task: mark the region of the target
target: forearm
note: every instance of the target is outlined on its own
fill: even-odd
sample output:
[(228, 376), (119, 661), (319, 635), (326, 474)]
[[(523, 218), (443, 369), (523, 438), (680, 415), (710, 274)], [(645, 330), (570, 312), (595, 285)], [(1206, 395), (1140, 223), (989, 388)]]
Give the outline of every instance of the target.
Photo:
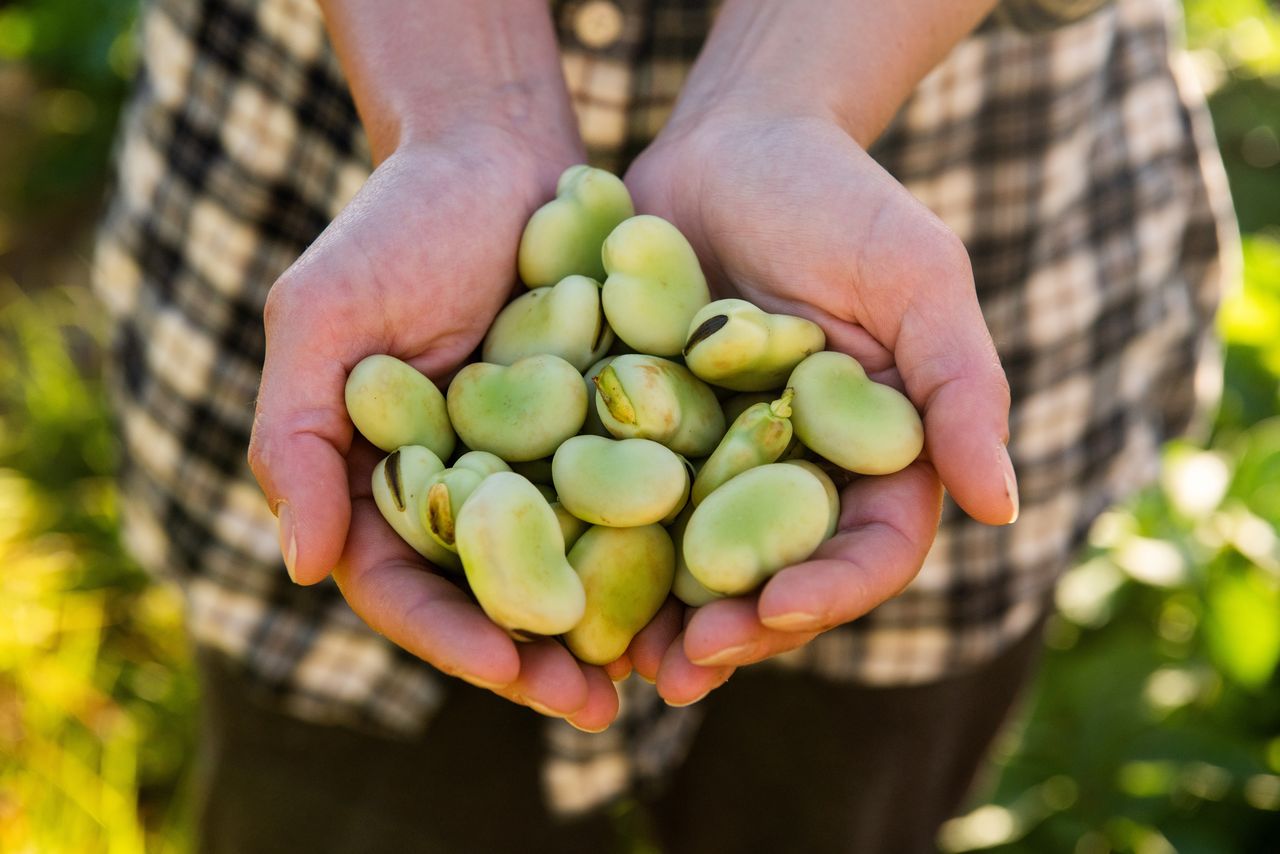
[(996, 0), (791, 0), (785, 3), (754, 0), (726, 0), (676, 108), (675, 122), (713, 110), (738, 106), (758, 110), (762, 105), (786, 113), (825, 113), (837, 121), (864, 147), (875, 140), (922, 77), (990, 12)]
[(353, 0), (319, 0), (330, 37), (346, 75), (377, 164), (403, 143), (440, 137), (460, 126), (490, 125), (499, 132), (508, 133), (526, 150), (569, 162), (581, 157), (576, 128), (561, 70), (556, 39), (545, 0), (381, 0), (375, 4)]

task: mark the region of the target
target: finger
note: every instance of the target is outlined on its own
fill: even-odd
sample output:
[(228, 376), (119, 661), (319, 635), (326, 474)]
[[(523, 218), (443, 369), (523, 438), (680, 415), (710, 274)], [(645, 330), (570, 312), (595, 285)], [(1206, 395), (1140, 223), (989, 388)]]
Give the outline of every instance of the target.
[(923, 412), (926, 449), (944, 485), (962, 509), (980, 522), (1005, 525), (1017, 519), (1018, 497), (1016, 478), (1008, 452), (1010, 395), (1008, 382), (978, 304), (967, 255), (958, 240), (945, 231), (949, 239), (938, 239), (935, 250), (919, 255), (915, 270), (918, 279), (894, 333), (894, 359), (910, 398)]
[(676, 598), (670, 596), (654, 617), (633, 639), (628, 650), (628, 655), (637, 674), (651, 683), (656, 682), (663, 657), (682, 628), (685, 608)]
[(567, 717), (566, 720), (577, 729), (591, 733), (603, 732), (616, 719), (619, 708), (619, 698), (614, 682), (604, 670), (598, 667), (586, 666), (581, 669), (587, 685), (587, 701), (581, 710)]
[(704, 667), (691, 663), (684, 652), (683, 632), (669, 646), (663, 658), (656, 682), (658, 692), (670, 706), (687, 706), (700, 700), (713, 690), (721, 685), (732, 675), (734, 668), (728, 666)]
[[(358, 496), (352, 508), (352, 520), (344, 554), (334, 569), (334, 578), (352, 610), (377, 632), (444, 672), (489, 689), (499, 689), (516, 681), (522, 667), (515, 643), (482, 612), (458, 586), (428, 570), (424, 562), (384, 522), (370, 496)], [(370, 470), (371, 455), (354, 454), (353, 476)]]
[(842, 515), (838, 534), (820, 547), (811, 560), (780, 571), (765, 586), (759, 597), (758, 613), (763, 625), (782, 631), (801, 632), (821, 631), (855, 619), (902, 590), (917, 575), (935, 536), (941, 510), (941, 488), (930, 464), (919, 461), (892, 475), (856, 480), (842, 493)]
[(686, 657), (695, 664), (706, 667), (730, 665), (739, 666), (754, 663), (804, 645), (814, 637), (817, 632), (799, 632), (781, 631), (767, 627), (760, 620), (756, 595), (718, 600), (698, 609), (684, 632), (684, 649)]
[(349, 366), (326, 350), (307, 302), (293, 295), (297, 288), (283, 282), (274, 286), (265, 315), (267, 348), (248, 455), (250, 467), (278, 519), (281, 548), (290, 577), (300, 584), (314, 584), (327, 576), (342, 554), (351, 514), (345, 459), (354, 432), (346, 413), (343, 392)]
[(604, 665), (604, 669), (612, 681), (617, 682), (621, 681), (627, 678), (633, 670), (633, 666), (628, 655), (624, 654), (614, 661)]
[(518, 645), (520, 669), (518, 678), (499, 693), (542, 714), (553, 717), (566, 717), (584, 710), (588, 700), (588, 685), (582, 669), (569, 651), (554, 640), (545, 639)]

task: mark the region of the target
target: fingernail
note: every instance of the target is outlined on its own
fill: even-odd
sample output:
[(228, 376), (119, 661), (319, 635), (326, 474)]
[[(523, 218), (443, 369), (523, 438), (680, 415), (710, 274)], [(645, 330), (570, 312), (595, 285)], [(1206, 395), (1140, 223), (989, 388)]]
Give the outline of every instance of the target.
[(590, 734), (598, 734), (603, 732), (608, 728), (608, 724), (597, 729), (593, 729), (582, 726), (569, 719), (565, 719), (569, 725), (582, 732)]
[(280, 547), (284, 558), (285, 566), (291, 580), (296, 583), (295, 567), (297, 558), (297, 543), (294, 528), (291, 509), (287, 501), (281, 500), (277, 506), (277, 513), (279, 528)]
[(680, 708), (690, 706), (704, 699), (710, 692), (710, 690), (707, 691), (690, 700), (685, 702), (673, 702), (670, 700), (664, 700), (669, 707)]
[(565, 717), (564, 713), (557, 712), (542, 704), (525, 698), (520, 698), (523, 703), (536, 712), (543, 715), (554, 718), (559, 718), (563, 719)]
[(998, 447), (998, 455), (1005, 483), (1006, 491), (1013, 507), (1012, 514), (1007, 524), (1012, 524), (1017, 521), (1020, 510), (1020, 502), (1015, 471), (1007, 448), (1001, 443)]
[(751, 644), (744, 644), (727, 648), (708, 656), (693, 661), (694, 664), (701, 666), (715, 666), (733, 663), (736, 660), (741, 658), (743, 654), (751, 648)]
[(811, 631), (821, 629), (823, 620), (817, 615), (804, 612), (790, 612), (770, 617), (762, 617), (761, 622), (767, 627), (775, 630), (792, 632), (797, 631)]
[(637, 670), (635, 673), (639, 678), (650, 685), (656, 685), (656, 679), (652, 679)]

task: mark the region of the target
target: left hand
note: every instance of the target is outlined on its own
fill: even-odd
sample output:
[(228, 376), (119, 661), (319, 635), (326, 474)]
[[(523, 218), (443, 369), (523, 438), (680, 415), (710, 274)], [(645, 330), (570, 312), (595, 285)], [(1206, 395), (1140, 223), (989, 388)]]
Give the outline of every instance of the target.
[(1007, 452), (1009, 389), (977, 301), (967, 253), (959, 238), (884, 170), (836, 122), (819, 114), (782, 114), (730, 108), (704, 110), (695, 118), (674, 122), (634, 164), (626, 177), (638, 210), (671, 220), (689, 239), (698, 254), (716, 297), (740, 296), (769, 311), (805, 316), (825, 329), (828, 347), (856, 357), (874, 378), (901, 387), (924, 415), (925, 455), (905, 470), (889, 476), (856, 479), (843, 491), (839, 531), (806, 562), (780, 571), (756, 595), (717, 601), (686, 615), (674, 599), (632, 644), (629, 658), (640, 675), (656, 680), (660, 694), (674, 706), (694, 702), (727, 679), (734, 669), (803, 645), (819, 633), (859, 617), (902, 590), (917, 574), (937, 532), (943, 484), (968, 514), (988, 524), (1007, 524), (1017, 517), (1017, 486)]

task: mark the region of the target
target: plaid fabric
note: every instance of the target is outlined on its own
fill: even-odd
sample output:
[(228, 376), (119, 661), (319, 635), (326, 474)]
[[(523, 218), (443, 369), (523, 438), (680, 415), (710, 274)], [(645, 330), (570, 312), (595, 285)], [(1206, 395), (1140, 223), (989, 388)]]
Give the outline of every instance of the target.
[[(1014, 390), (1011, 452), (1020, 476), (1023, 516), (1010, 528), (981, 527), (948, 506), (938, 541), (918, 579), (903, 594), (851, 626), (827, 633), (779, 664), (813, 668), (832, 678), (886, 684), (927, 681), (984, 662), (1028, 631), (1094, 516), (1155, 473), (1159, 443), (1184, 428), (1195, 410), (1195, 377), (1215, 302), (1220, 258), (1232, 240), (1225, 185), (1201, 99), (1176, 70), (1171, 51), (1171, 6), (1163, 0), (1124, 0), (1093, 12), (1096, 2), (1011, 4), (1002, 9), (1076, 9), (1051, 30), (986, 24), (926, 78), (873, 151), (880, 161), (962, 236), (971, 253), (981, 302)], [(306, 0), (157, 0), (143, 17), (143, 72), (121, 136), (118, 188), (101, 232), (96, 288), (116, 321), (113, 388), (125, 450), (123, 478), (127, 540), (142, 562), (183, 582), (193, 637), (240, 662), (246, 677), (281, 707), (301, 717), (406, 734), (425, 725), (448, 685), (431, 668), (375, 636), (349, 611), (333, 586), (294, 588), (280, 565), (275, 524), (244, 462), (263, 352), (262, 310), (268, 287), (348, 201), (368, 174), (368, 149), (314, 4)], [(620, 172), (663, 125), (711, 21), (709, 4), (660, 0), (555, 4), (567, 78), (593, 162)], [(548, 763), (547, 782), (558, 804), (580, 809), (635, 782), (657, 779), (696, 731), (698, 712), (665, 709), (649, 687), (633, 679), (626, 684), (623, 724), (602, 736), (588, 737), (555, 722), (547, 728), (559, 758)]]

